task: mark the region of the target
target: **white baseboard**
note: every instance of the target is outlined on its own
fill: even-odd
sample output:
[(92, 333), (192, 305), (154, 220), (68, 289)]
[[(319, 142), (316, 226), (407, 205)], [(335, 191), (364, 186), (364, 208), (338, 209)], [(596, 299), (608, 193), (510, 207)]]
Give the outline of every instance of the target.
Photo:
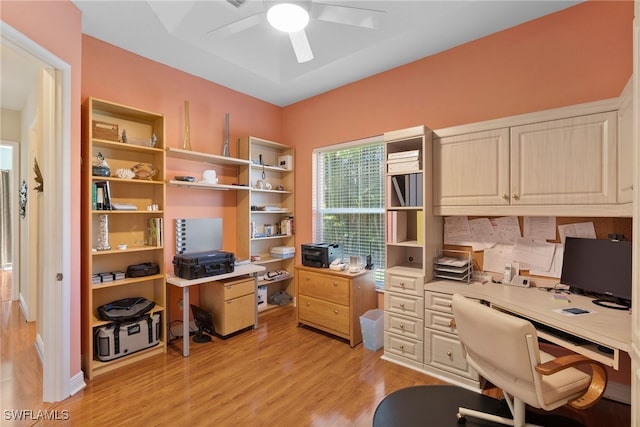
[(624, 384), (611, 381), (608, 381), (603, 397), (608, 399), (627, 404), (631, 405), (631, 386), (627, 384)]
[(69, 382), (70, 386), (69, 388), (70, 392), (71, 397), (72, 396), (83, 389), (86, 385), (85, 381), (84, 380), (84, 375), (83, 371), (81, 371), (76, 374), (72, 376)]

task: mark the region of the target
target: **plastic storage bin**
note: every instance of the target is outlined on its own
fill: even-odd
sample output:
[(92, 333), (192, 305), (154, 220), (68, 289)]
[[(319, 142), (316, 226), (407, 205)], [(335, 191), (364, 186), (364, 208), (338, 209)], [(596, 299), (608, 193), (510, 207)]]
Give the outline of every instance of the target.
[(379, 309), (372, 309), (363, 314), (360, 318), (361, 329), (362, 333), (363, 341), (365, 348), (375, 351), (383, 347), (384, 343), (384, 325), (383, 310)]

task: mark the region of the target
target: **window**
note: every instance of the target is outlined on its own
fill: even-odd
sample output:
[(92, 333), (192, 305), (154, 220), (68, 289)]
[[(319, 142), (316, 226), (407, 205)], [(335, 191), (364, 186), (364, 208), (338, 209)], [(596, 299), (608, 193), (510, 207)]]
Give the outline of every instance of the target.
[(376, 287), (382, 287), (384, 275), (384, 147), (382, 136), (371, 138), (314, 150), (313, 157), (313, 234), (315, 243), (339, 243), (343, 250), (344, 258), (348, 260), (350, 256), (360, 256), (362, 264), (366, 263), (366, 256), (371, 254), (375, 272)]

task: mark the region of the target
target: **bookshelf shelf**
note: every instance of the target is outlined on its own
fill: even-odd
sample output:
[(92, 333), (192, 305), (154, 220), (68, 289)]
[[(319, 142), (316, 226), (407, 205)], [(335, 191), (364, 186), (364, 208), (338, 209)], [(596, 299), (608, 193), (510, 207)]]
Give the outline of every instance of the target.
[[(161, 314), (160, 325), (165, 324), (166, 292), (164, 250), (163, 245), (149, 245), (150, 223), (161, 223), (164, 217), (165, 197), (165, 128), (164, 115), (90, 97), (83, 103), (82, 186), (82, 285), (82, 358), (84, 371), (89, 378), (126, 366), (133, 362), (166, 351), (166, 327), (160, 326), (159, 345), (109, 361), (99, 361), (95, 355), (94, 338), (95, 328), (110, 323), (99, 319), (96, 309), (101, 305), (127, 297), (143, 297), (155, 302), (156, 306), (153, 311)], [(100, 273), (127, 272), (127, 266), (146, 262), (156, 263), (160, 268), (160, 273), (148, 276), (122, 279), (93, 284), (93, 276)], [(140, 164), (145, 164), (145, 171), (156, 171), (151, 179), (125, 179), (115, 176), (117, 169), (137, 170)], [(92, 176), (92, 166), (99, 152), (109, 166), (109, 176)], [(94, 126), (94, 122), (111, 123), (116, 130), (111, 140), (93, 135), (99, 130)], [(95, 209), (98, 202), (96, 185), (100, 185), (103, 201), (136, 209)], [(97, 244), (104, 236), (108, 236), (109, 250), (100, 251)], [(135, 145), (151, 140), (155, 141), (155, 146)], [(127, 143), (117, 141), (126, 130)], [(147, 206), (157, 206), (156, 210), (147, 210)], [(127, 249), (117, 249), (121, 245), (126, 245)], [(152, 229), (162, 231), (162, 226)]]

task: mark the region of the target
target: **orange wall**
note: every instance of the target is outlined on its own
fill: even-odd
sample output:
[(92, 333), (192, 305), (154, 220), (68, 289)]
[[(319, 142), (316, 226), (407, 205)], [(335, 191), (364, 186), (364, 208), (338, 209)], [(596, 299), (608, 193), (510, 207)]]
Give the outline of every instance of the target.
[[(71, 262), (70, 280), (71, 306), (70, 320), (71, 324), (70, 372), (72, 376), (81, 372), (80, 313), (80, 264), (72, 260), (80, 260), (80, 151), (81, 143), (80, 126), (81, 48), (81, 13), (71, 2), (25, 1), (2, 1), (0, 11), (2, 20), (68, 64), (71, 69), (71, 102), (70, 181), (71, 185), (70, 194), (72, 208), (70, 216), (72, 226), (69, 237)], [(74, 229), (73, 224), (79, 224)]]
[[(89, 36), (83, 36), (82, 57), (82, 98), (83, 102), (90, 96), (164, 114), (165, 118), (166, 146), (183, 148), (184, 120), (184, 101), (189, 100), (190, 145), (192, 150), (214, 154), (222, 154), (225, 112), (230, 112), (230, 147), (232, 156), (237, 156), (237, 141), (239, 137), (250, 135), (277, 141), (282, 140), (281, 121), (282, 112), (281, 108), (147, 59)], [(165, 215), (165, 265), (168, 272), (173, 272), (172, 258), (175, 253), (175, 218), (222, 217), (224, 226), (223, 245), (225, 250), (236, 252), (236, 193), (232, 191), (217, 191), (180, 188), (167, 185)], [(210, 168), (216, 169), (221, 182), (230, 183), (235, 181), (235, 171), (209, 166), (199, 162), (191, 162), (167, 158), (167, 178), (179, 175), (190, 175), (200, 180), (205, 169)], [(169, 305), (172, 319), (180, 315), (176, 308), (181, 293), (172, 289)]]
[[(632, 73), (632, 36), (633, 2), (610, 2), (590, 1), (489, 36), (351, 84), (284, 108), (284, 137), (296, 147), (296, 190), (308, 189), (311, 183), (311, 157), (313, 149), (421, 124), (435, 129), (618, 96)], [(311, 216), (311, 191), (296, 191), (296, 244), (312, 241)]]

